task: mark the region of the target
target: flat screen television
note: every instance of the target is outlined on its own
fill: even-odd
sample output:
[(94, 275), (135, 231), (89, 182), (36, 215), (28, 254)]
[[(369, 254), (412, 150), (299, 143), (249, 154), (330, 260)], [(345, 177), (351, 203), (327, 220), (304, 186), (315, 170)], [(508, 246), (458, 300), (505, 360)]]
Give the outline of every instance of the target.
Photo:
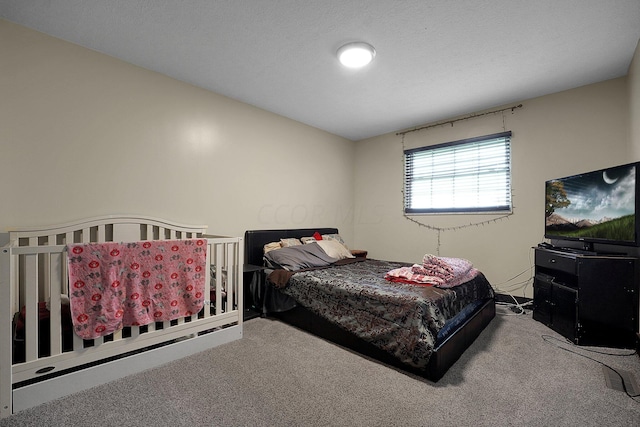
[(593, 250), (593, 244), (597, 243), (628, 246), (639, 246), (639, 222), (636, 215), (639, 209), (637, 172), (640, 162), (637, 162), (547, 181), (545, 185), (545, 238), (549, 239), (579, 241), (584, 242), (584, 250)]

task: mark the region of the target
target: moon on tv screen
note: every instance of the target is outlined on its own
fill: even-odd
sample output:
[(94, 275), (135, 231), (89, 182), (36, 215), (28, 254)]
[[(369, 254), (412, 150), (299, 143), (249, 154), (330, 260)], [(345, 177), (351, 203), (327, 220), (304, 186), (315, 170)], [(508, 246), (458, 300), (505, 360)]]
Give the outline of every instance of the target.
[(619, 178), (612, 178), (608, 176), (606, 171), (604, 172), (603, 173), (603, 181), (604, 179), (605, 183), (610, 184), (610, 185), (615, 183), (618, 179)]

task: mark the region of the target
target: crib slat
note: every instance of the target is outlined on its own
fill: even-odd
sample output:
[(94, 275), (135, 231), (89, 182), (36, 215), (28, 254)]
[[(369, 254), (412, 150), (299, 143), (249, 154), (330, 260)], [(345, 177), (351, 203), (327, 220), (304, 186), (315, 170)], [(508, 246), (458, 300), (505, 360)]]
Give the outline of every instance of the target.
[[(74, 332), (72, 335), (73, 339), (73, 343), (72, 346), (74, 351), (80, 350), (84, 348), (84, 344), (82, 339)], [(79, 243), (74, 240), (74, 232), (67, 232), (65, 235), (65, 243), (68, 244)], [(65, 280), (68, 284), (68, 267), (65, 261)]]
[(211, 265), (212, 253), (212, 244), (209, 242), (207, 242), (206, 266), (205, 277), (205, 290), (204, 299), (205, 297), (204, 316), (208, 318), (211, 314), (211, 274), (209, 266)]
[(7, 416), (11, 414), (13, 405), (12, 400), (12, 354), (11, 347), (5, 344), (12, 342), (12, 321), (13, 315), (16, 311), (14, 308), (15, 301), (12, 294), (17, 293), (12, 284), (17, 283), (14, 280), (15, 263), (12, 259), (11, 250), (8, 248), (1, 248), (0, 254), (0, 342), (5, 343), (0, 348), (0, 418)]
[(51, 296), (50, 281), (50, 258), (49, 254), (44, 254), (42, 261), (42, 277), (43, 281), (42, 296), (42, 301), (49, 301)]
[(67, 260), (68, 260), (66, 250), (61, 255), (59, 267), (61, 271), (61, 279), (62, 281), (60, 290), (63, 295), (69, 296), (69, 290), (67, 286), (68, 282), (68, 269)]
[(60, 287), (61, 288), (61, 274), (59, 267), (62, 260), (61, 254), (45, 254), (48, 261), (48, 286), (50, 297), (49, 309), (50, 313), (50, 343), (51, 355), (61, 354), (62, 350), (62, 333), (61, 322), (62, 316)]
[(9, 283), (15, 285), (12, 287), (10, 285), (11, 299), (11, 313), (15, 313), (19, 311), (21, 307), (21, 292), (18, 284), (19, 282), (19, 256), (14, 256), (9, 259), (8, 263), (10, 264), (9, 273)]
[(231, 284), (235, 283), (236, 278), (234, 276), (235, 270), (232, 266), (236, 265), (235, 260), (235, 256), (234, 245), (229, 244), (225, 244), (226, 250), (226, 255), (227, 283), (229, 284), (227, 287), (227, 302), (228, 312), (237, 308), (236, 294), (236, 290)]
[(216, 303), (216, 307), (215, 314), (223, 313), (223, 288), (224, 284), (223, 277), (223, 271), (222, 267), (223, 263), (223, 254), (222, 245), (215, 245), (215, 275)]
[(140, 330), (139, 326), (131, 326), (130, 329), (130, 333), (131, 339), (134, 339), (140, 336)]
[(37, 254), (23, 256), (25, 269), (24, 275), (25, 285), (25, 351), (26, 361), (36, 360), (38, 357), (39, 312), (38, 307), (38, 269)]
[(84, 348), (84, 343), (82, 339), (74, 332), (72, 336), (73, 336), (73, 350), (76, 351), (80, 350)]
[[(63, 257), (61, 252), (55, 254), (51, 253), (49, 274), (53, 276), (57, 275), (57, 279), (53, 279), (60, 285), (57, 287), (51, 287), (50, 292), (52, 293), (57, 292), (63, 294), (68, 294), (65, 284), (62, 280), (63, 271), (62, 264), (65, 261)], [(47, 241), (49, 246), (57, 246), (57, 235), (51, 235), (47, 237)]]

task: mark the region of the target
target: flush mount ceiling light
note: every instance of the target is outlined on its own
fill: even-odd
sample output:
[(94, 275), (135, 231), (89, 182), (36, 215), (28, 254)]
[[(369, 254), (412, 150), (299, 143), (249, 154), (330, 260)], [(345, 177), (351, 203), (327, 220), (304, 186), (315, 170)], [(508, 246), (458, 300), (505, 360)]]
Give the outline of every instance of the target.
[(349, 68), (360, 68), (366, 66), (374, 59), (376, 52), (372, 45), (362, 42), (352, 42), (344, 45), (338, 49), (337, 56), (342, 65)]

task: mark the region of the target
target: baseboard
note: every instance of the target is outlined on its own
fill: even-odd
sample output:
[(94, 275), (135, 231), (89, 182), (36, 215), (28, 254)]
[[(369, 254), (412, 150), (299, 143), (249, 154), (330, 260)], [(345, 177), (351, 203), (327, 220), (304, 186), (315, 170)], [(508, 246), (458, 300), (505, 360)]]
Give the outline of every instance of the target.
[(513, 296), (505, 294), (496, 293), (495, 295), (495, 299), (496, 303), (514, 303), (514, 299), (519, 303), (517, 304), (522, 304), (533, 301), (531, 300), (533, 299), (529, 298), (516, 296)]

